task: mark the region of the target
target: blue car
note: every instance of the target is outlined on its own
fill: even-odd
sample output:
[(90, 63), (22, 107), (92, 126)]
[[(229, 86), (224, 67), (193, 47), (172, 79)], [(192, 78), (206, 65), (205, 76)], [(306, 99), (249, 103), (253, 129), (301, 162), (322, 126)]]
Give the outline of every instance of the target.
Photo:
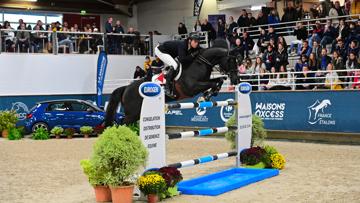
[[(40, 102), (34, 106), (26, 116), (25, 125), (26, 130), (29, 134), (39, 128), (44, 128), (50, 130), (56, 126), (60, 126), (65, 129), (66, 128), (73, 128), (79, 131), (80, 127), (85, 126), (90, 126), (94, 127), (99, 126), (104, 124), (105, 114), (104, 110), (103, 110), (89, 102), (82, 100), (66, 100), (56, 100)], [(115, 119), (116, 123), (120, 123), (123, 118), (123, 115), (118, 113)]]

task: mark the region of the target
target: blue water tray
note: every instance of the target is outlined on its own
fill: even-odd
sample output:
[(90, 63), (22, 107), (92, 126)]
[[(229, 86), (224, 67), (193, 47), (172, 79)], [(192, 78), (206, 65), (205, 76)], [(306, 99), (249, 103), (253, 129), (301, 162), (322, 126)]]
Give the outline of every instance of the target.
[(188, 180), (179, 182), (178, 187), (179, 191), (183, 194), (196, 195), (200, 195), (215, 196), (259, 181), (275, 176), (279, 175), (279, 170), (275, 169), (261, 169), (239, 168), (233, 168), (226, 170), (211, 174)]

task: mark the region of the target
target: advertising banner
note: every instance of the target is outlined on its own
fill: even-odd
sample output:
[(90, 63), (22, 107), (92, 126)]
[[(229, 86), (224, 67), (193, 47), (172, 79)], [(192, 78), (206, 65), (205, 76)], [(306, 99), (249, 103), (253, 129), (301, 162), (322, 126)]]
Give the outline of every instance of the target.
[(102, 103), (102, 99), (103, 89), (105, 78), (106, 69), (108, 61), (106, 52), (105, 51), (101, 51), (99, 54), (98, 58), (97, 67), (97, 105), (100, 107)]

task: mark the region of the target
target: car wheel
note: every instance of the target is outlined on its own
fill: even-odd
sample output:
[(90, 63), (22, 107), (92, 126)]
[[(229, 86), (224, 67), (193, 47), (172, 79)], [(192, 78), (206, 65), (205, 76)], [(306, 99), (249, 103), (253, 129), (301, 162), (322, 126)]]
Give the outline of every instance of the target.
[(32, 132), (35, 132), (37, 129), (42, 128), (48, 131), (49, 131), (48, 125), (46, 123), (42, 122), (37, 122), (39, 123), (35, 123), (32, 128)]

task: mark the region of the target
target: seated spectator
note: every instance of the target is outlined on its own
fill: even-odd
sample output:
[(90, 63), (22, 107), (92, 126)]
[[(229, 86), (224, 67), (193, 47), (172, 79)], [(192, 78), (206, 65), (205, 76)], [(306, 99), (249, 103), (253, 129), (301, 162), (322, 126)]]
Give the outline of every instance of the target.
[(260, 34), (258, 39), (257, 44), (256, 44), (260, 52), (260, 53), (264, 53), (264, 52), (266, 49), (269, 43), (269, 38), (265, 30), (265, 29), (260, 28)]
[(321, 44), (322, 48), (326, 48), (327, 43), (328, 44), (331, 44), (335, 38), (333, 37), (336, 36), (336, 32), (334, 27), (332, 26), (331, 25), (330, 21), (328, 20), (327, 24), (325, 26), (323, 37), (320, 43), (320, 46)]
[(273, 47), (270, 45), (268, 45), (267, 49), (263, 55), (263, 61), (265, 62), (266, 70), (270, 71), (273, 66), (275, 70), (274, 64), (275, 66), (275, 52), (273, 51)]
[(178, 34), (180, 35), (187, 34), (187, 30), (185, 26), (181, 21), (178, 26)]
[(320, 45), (318, 41), (313, 41), (312, 52), (313, 53), (314, 53), (316, 59), (318, 59), (321, 55), (321, 49)]
[[(103, 39), (101, 35), (93, 35), (91, 39), (90, 40), (90, 49), (92, 53), (97, 53), (98, 51), (98, 46), (103, 45)], [(96, 33), (100, 32), (99, 31), (98, 28), (95, 27), (93, 32)]]
[(272, 39), (275, 41), (275, 45), (277, 43), (278, 37), (278, 36), (275, 32), (274, 28), (271, 26), (269, 26), (268, 32), (268, 36), (269, 40)]
[(39, 27), (38, 30), (44, 31), (45, 30), (43, 26), (43, 22), (40, 20), (38, 20), (36, 25), (34, 27), (34, 31), (37, 25)]
[(298, 24), (297, 22), (297, 26), (294, 28), (294, 32), (293, 35), (296, 36), (296, 40), (292, 41), (290, 46), (290, 50), (293, 52), (295, 52), (294, 50), (294, 46), (297, 45), (299, 51), (299, 47), (302, 42), (307, 39), (307, 31), (306, 29), (300, 21)]
[(315, 40), (316, 41), (319, 42), (321, 39), (321, 37), (320, 37), (316, 34), (314, 32), (309, 36), (308, 41), (309, 47), (313, 48), (313, 44)]
[(244, 57), (245, 55), (247, 59), (249, 56), (249, 52), (253, 49), (254, 43), (254, 42), (250, 36), (249, 36), (247, 32), (245, 32), (244, 31), (243, 36), (241, 39), (242, 46), (244, 51)]
[(349, 25), (348, 36), (346, 40), (345, 41), (345, 46), (346, 46), (352, 42), (350, 41), (360, 41), (360, 39), (358, 35), (359, 31), (359, 29), (358, 31), (354, 22), (350, 22)]
[[(32, 33), (31, 34), (31, 45), (34, 49), (35, 54), (36, 53), (40, 50), (43, 49), (43, 40), (45, 36), (44, 37), (44, 33), (38, 32), (34, 32)], [(35, 25), (34, 30), (36, 31), (40, 31), (40, 29), (39, 25)]]
[(271, 88), (275, 85), (276, 85), (277, 77), (277, 75), (275, 67), (271, 67), (269, 77), (268, 84), (266, 85), (266, 89), (270, 89)]
[(284, 37), (283, 36), (279, 36), (277, 41), (279, 45), (280, 42), (282, 44), (284, 49), (287, 51), (288, 50), (288, 46), (286, 41)]
[(296, 83), (297, 84), (296, 87), (297, 90), (312, 89), (315, 87), (312, 85), (314, 82), (314, 75), (313, 73), (309, 73), (309, 68), (306, 64), (303, 68), (303, 72), (297, 76), (295, 84)]
[[(347, 74), (347, 76), (350, 76), (347, 78), (347, 82), (351, 82), (355, 82), (355, 79), (356, 78), (358, 79), (356, 81), (359, 82), (359, 77), (355, 77), (354, 79), (354, 75), (355, 76), (360, 76), (359, 74), (357, 75), (357, 72), (359, 73), (359, 71), (353, 71), (349, 71), (349, 70), (360, 69), (360, 65), (358, 61), (357, 57), (354, 52), (351, 52), (347, 61), (346, 62), (346, 70), (348, 70)], [(352, 85), (349, 83), (348, 87), (350, 87), (354, 88), (354, 84)], [(358, 88), (360, 84), (357, 84)]]
[[(236, 45), (236, 40), (241, 38), (237, 35), (236, 30), (238, 29), (235, 29), (235, 33), (234, 31), (230, 37), (228, 37), (228, 40), (230, 44), (230, 48), (234, 48)], [(241, 43), (241, 39), (239, 43), (240, 45)]]
[(304, 40), (306, 41), (303, 41), (303, 43), (300, 50), (299, 49), (298, 55), (306, 55), (308, 57), (312, 51), (311, 47), (308, 45), (308, 41)]
[[(287, 73), (286, 68), (285, 66), (281, 66), (279, 71), (280, 72), (276, 74), (276, 78), (274, 79), (269, 80), (269, 83), (271, 83), (267, 85), (267, 88), (271, 90), (291, 90), (291, 76), (290, 78), (288, 71)], [(274, 70), (272, 69), (271, 69), (272, 71)]]
[(5, 36), (4, 40), (5, 42), (5, 50), (6, 52), (15, 51), (15, 42), (14, 44), (15, 38), (15, 32), (11, 30), (14, 30), (11, 26), (9, 22), (5, 20), (3, 28), (9, 30), (7, 31), (3, 31), (3, 35)]
[(218, 29), (217, 32), (217, 37), (220, 38), (225, 39), (226, 37), (226, 25), (222, 18), (218, 18), (217, 29)]
[(316, 23), (314, 27), (313, 28), (313, 29), (312, 33), (319, 39), (321, 39), (323, 35), (323, 31), (324, 31), (322, 26), (320, 22), (321, 21), (316, 21)]
[(337, 51), (343, 59), (345, 62), (347, 59), (347, 50), (345, 46), (344, 42), (341, 38), (340, 40), (338, 40), (336, 45), (335, 47), (335, 51)]
[(303, 67), (306, 66), (308, 67), (308, 59), (306, 55), (304, 54), (302, 55), (301, 56), (298, 62), (296, 63), (295, 68), (295, 72), (301, 72), (303, 71)]
[(334, 68), (332, 63), (329, 63), (327, 66), (327, 73), (325, 77), (325, 83), (324, 87), (328, 89), (334, 89), (332, 90), (342, 89), (341, 85), (339, 84), (340, 82), (338, 74), (334, 71), (333, 70)]
[(257, 56), (254, 64), (252, 68), (254, 74), (256, 74), (260, 73), (260, 69), (262, 69), (266, 70), (266, 67), (261, 58), (261, 57), (258, 56), (258, 58)]
[(159, 57), (155, 56), (155, 60), (152, 61), (151, 65), (151, 69), (153, 74), (157, 74), (161, 73), (162, 69), (164, 68), (164, 64), (163, 61), (161, 61)]
[(135, 70), (133, 78), (135, 79), (139, 79), (143, 78), (146, 74), (144, 70), (143, 69), (142, 70), (140, 66), (136, 66), (136, 70)]
[(284, 48), (282, 43), (279, 42), (278, 44), (278, 48), (275, 54), (275, 66), (276, 70), (279, 70), (281, 65), (286, 67), (289, 63), (288, 62), (288, 56), (287, 52)]
[(327, 69), (328, 64), (331, 63), (331, 59), (327, 54), (327, 49), (325, 48), (324, 47), (321, 51), (321, 55), (319, 59), (317, 61), (318, 65), (317, 63), (317, 69), (319, 70), (323, 70), (323, 71)]
[(26, 26), (24, 23), (20, 25), (20, 31), (17, 32), (16, 37), (16, 47), (18, 47), (20, 52), (26, 52), (29, 48), (30, 33), (24, 30), (26, 29), (25, 25)]
[(236, 37), (235, 44), (234, 48), (230, 51), (230, 55), (237, 57), (237, 58), (239, 57), (241, 58), (240, 62), (243, 58), (244, 60), (244, 49), (241, 43), (241, 39), (237, 38)]
[(273, 51), (276, 52), (277, 50), (277, 44), (276, 44), (274, 39), (272, 37), (269, 42), (269, 46), (272, 46), (273, 47)]
[(360, 70), (359, 70), (355, 71), (355, 72), (353, 80), (353, 83), (351, 87), (354, 89), (360, 89)]
[[(73, 45), (73, 41), (70, 38), (71, 35), (70, 35), (66, 33), (58, 33), (58, 45), (60, 46), (64, 45), (68, 47), (69, 47), (69, 52), (72, 53), (74, 49)], [(65, 26), (63, 29), (63, 32), (69, 32), (67, 28)]]
[[(334, 70), (340, 71), (345, 70), (345, 62), (337, 51), (334, 51), (333, 54), (332, 60), (331, 62), (333, 65)], [(347, 75), (347, 73), (345, 72), (337, 72), (339, 76), (340, 76), (342, 80), (343, 78), (343, 77)]]
[(146, 56), (145, 58), (144, 67), (144, 71), (147, 72), (151, 67), (152, 62), (149, 56)]
[(316, 53), (311, 53), (309, 56), (308, 69), (311, 71), (316, 71), (317, 69), (317, 58), (315, 54)]
[(351, 41), (350, 45), (347, 51), (348, 55), (350, 55), (348, 54), (352, 52), (356, 54), (354, 55), (358, 55), (359, 53), (359, 48), (357, 44), (357, 41), (353, 40), (354, 41)]
[(340, 22), (339, 26), (336, 29), (336, 34), (337, 36), (335, 40), (333, 41), (332, 46), (332, 52), (334, 51), (336, 46), (338, 42), (338, 41), (347, 39), (347, 38), (349, 34), (349, 29), (344, 20), (345, 19), (341, 19)]

